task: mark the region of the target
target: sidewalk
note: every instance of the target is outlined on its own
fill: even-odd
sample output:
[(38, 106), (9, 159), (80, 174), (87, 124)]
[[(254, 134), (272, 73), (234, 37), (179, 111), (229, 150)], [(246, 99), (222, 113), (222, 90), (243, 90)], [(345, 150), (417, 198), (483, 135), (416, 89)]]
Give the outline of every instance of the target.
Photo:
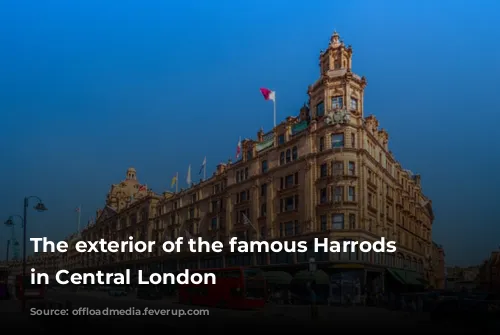
[[(5, 327), (11, 324), (15, 326), (16, 331), (20, 331), (25, 330), (35, 332), (39, 332), (41, 326), (34, 320), (29, 316), (28, 312), (22, 313), (21, 308), (21, 301), (12, 299), (10, 300), (0, 300), (0, 312), (2, 315), (2, 322)], [(2, 314), (4, 313), (10, 313), (8, 314)]]

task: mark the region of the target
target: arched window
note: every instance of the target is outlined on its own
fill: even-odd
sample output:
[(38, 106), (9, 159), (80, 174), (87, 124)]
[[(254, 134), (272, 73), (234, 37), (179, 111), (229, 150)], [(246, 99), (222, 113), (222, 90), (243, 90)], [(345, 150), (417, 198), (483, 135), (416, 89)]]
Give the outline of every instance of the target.
[(286, 151), (286, 163), (289, 163), (291, 160), (291, 151), (292, 150), (288, 149)]
[(292, 160), (294, 161), (298, 159), (298, 150), (297, 146), (294, 146), (292, 149)]
[(411, 265), (411, 258), (408, 256), (405, 260), (404, 264), (404, 268), (406, 269), (410, 269)]
[(282, 152), (280, 154), (280, 165), (283, 165), (285, 162), (285, 154), (286, 153)]
[(398, 254), (397, 256), (396, 263), (396, 267), (399, 268), (403, 268), (404, 266), (404, 256), (402, 254)]

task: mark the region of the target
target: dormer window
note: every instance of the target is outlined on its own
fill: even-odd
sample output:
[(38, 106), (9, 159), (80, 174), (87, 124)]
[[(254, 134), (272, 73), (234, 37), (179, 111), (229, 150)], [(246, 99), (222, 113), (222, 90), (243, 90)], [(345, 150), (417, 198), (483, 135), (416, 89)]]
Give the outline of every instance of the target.
[(321, 117), (324, 116), (325, 112), (324, 106), (324, 102), (323, 101), (319, 103), (316, 106), (316, 113), (317, 117)]
[(332, 109), (339, 109), (343, 107), (343, 97), (341, 96), (335, 96), (337, 97), (332, 97)]
[(283, 134), (279, 135), (278, 140), (278, 145), (284, 144), (285, 142), (285, 136), (286, 135)]
[(351, 97), (350, 104), (350, 109), (354, 111), (357, 111), (358, 107), (358, 100), (355, 98)]

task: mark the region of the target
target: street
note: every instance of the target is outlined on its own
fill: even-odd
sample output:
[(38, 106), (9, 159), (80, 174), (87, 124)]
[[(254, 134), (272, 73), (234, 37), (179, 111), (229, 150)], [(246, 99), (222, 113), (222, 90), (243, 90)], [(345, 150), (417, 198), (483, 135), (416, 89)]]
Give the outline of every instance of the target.
[(0, 300), (0, 312), (1, 318), (0, 318), (2, 326), (15, 325), (16, 329), (20, 331), (39, 331), (40, 327), (36, 320), (33, 320), (26, 314), (21, 313), (21, 305), (20, 301), (12, 300)]
[[(176, 302), (174, 298), (158, 300), (144, 300), (136, 299), (133, 295), (125, 297), (112, 297), (102, 292), (83, 292), (53, 291), (49, 295), (49, 299), (65, 302), (71, 302), (72, 308), (85, 307), (100, 309), (107, 308), (119, 309), (136, 308), (142, 310), (148, 308), (153, 310), (166, 309), (179, 309), (185, 311), (186, 315), (181, 317), (173, 316), (147, 317), (149, 323), (156, 323), (174, 328), (198, 328), (204, 325), (209, 327), (232, 324), (248, 326), (267, 325), (289, 327), (296, 330), (301, 329), (306, 330), (317, 327), (331, 327), (333, 323), (336, 327), (381, 329), (392, 328), (415, 329), (424, 330), (440, 328), (449, 330), (457, 327), (457, 332), (466, 329), (462, 326), (446, 324), (438, 325), (432, 324), (427, 313), (411, 314), (372, 307), (344, 307), (318, 306), (319, 319), (311, 320), (310, 306), (292, 305), (281, 305), (269, 304), (264, 309), (256, 311), (244, 311), (181, 305)], [(208, 311), (209, 315), (187, 316), (189, 310), (201, 310)], [(127, 321), (143, 319), (136, 317), (129, 317)]]
[[(32, 308), (47, 308), (47, 301), (52, 301), (51, 309), (67, 309), (71, 303), (71, 309), (83, 311), (82, 307), (94, 310), (116, 309), (134, 311), (141, 314), (146, 310), (153, 314), (168, 310), (169, 315), (159, 315), (140, 316), (136, 315), (114, 316), (72, 316), (70, 311), (70, 316), (28, 316), (28, 312), (24, 314), (20, 313), (20, 302), (13, 300), (0, 302), (0, 312), (9, 312), (8, 320), (31, 329), (41, 329), (51, 332), (67, 327), (68, 322), (62, 320), (69, 317), (76, 330), (82, 330), (96, 327), (103, 328), (109, 327), (127, 329), (139, 327), (157, 325), (163, 329), (173, 331), (181, 329), (186, 330), (191, 329), (195, 330), (236, 326), (247, 328), (257, 327), (261, 329), (268, 326), (308, 331), (315, 328), (338, 327), (349, 329), (392, 329), (397, 328), (422, 331), (433, 330), (445, 330), (460, 334), (470, 332), (471, 329), (455, 323), (433, 324), (427, 314), (411, 314), (371, 307), (342, 307), (318, 306), (318, 319), (311, 321), (310, 306), (269, 304), (264, 309), (256, 311), (242, 311), (181, 305), (172, 299), (152, 300), (139, 300), (135, 296), (119, 297), (110, 297), (104, 292), (72, 292), (60, 290), (49, 292), (46, 301), (30, 301), (28, 305), (28, 310)], [(200, 315), (189, 315), (193, 310)], [(182, 310), (185, 315), (180, 316), (178, 310)]]

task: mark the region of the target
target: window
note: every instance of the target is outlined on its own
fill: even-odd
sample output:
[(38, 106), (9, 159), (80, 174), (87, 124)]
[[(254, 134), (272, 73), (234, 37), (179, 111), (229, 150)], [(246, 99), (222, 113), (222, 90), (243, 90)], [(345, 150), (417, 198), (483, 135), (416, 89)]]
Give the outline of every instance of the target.
[(355, 229), (356, 227), (356, 215), (354, 214), (349, 214), (349, 228), (351, 229)]
[(247, 156), (247, 160), (251, 160), (253, 158), (252, 151), (253, 150), (248, 150), (246, 156)]
[(268, 196), (267, 195), (267, 184), (262, 184), (261, 187), (261, 192), (260, 192), (262, 197)]
[(353, 176), (355, 175), (355, 162), (350, 161), (348, 164), (348, 175)]
[(267, 204), (265, 203), (264, 202), (261, 206), (260, 212), (260, 216), (263, 217), (265, 217), (267, 214)]
[(286, 153), (282, 152), (280, 154), (280, 165), (286, 164), (285, 163), (285, 154)]
[(195, 216), (195, 212), (194, 208), (190, 208), (189, 211), (188, 217), (189, 219), (193, 219)]
[(268, 162), (267, 160), (263, 160), (261, 163), (261, 169), (262, 173), (266, 173), (268, 170)]
[(356, 135), (355, 133), (351, 133), (351, 147), (354, 148), (356, 147)]
[(332, 97), (332, 109), (339, 109), (343, 107), (343, 97), (339, 96), (335, 97)]
[(287, 175), (284, 179), (284, 184), (282, 188), (283, 189), (289, 188), (294, 186), (298, 184), (298, 172), (294, 173), (296, 174)]
[(195, 193), (191, 195), (191, 202), (193, 203), (197, 201), (197, 197), (196, 193)]
[(319, 140), (319, 150), (321, 153), (324, 149), (325, 141), (324, 142), (324, 137), (320, 137)]
[(321, 163), (320, 170), (320, 178), (322, 178), (327, 177), (328, 171), (327, 165), (328, 164), (324, 163), (322, 165)]
[(316, 105), (316, 111), (317, 117), (319, 117), (324, 116), (325, 110), (324, 106), (324, 102), (321, 102)]
[(344, 214), (336, 214), (332, 215), (332, 229), (336, 229), (336, 230), (340, 229), (344, 229)]
[(353, 186), (349, 186), (348, 189), (348, 201), (354, 202), (355, 200), (355, 187)]
[(248, 179), (249, 175), (249, 171), (248, 167), (245, 168), (238, 171), (236, 171), (236, 182), (240, 182)]
[(358, 108), (358, 100), (355, 98), (351, 97), (350, 109), (356, 111)]
[(291, 160), (291, 150), (289, 149), (287, 150), (286, 151), (286, 163), (289, 163)]
[(286, 212), (295, 210), (298, 208), (298, 204), (299, 198), (298, 200), (298, 195), (294, 195), (296, 196), (290, 196), (280, 200), (280, 212)]
[(326, 231), (327, 229), (327, 219), (326, 215), (321, 215), (320, 218), (320, 224), (321, 228), (320, 226), (321, 231)]
[(332, 148), (340, 148), (344, 147), (344, 134), (332, 134), (331, 138), (331, 142)]
[(285, 136), (286, 135), (282, 134), (278, 136), (278, 145), (280, 145), (285, 143)]
[(344, 163), (341, 161), (333, 161), (332, 164), (332, 170), (333, 176), (342, 176), (344, 173)]
[(241, 192), (237, 194), (237, 203), (238, 203), (249, 200), (250, 196), (249, 195), (249, 191), (247, 190), (245, 191), (241, 191)]
[(372, 207), (373, 201), (373, 195), (370, 193), (368, 193), (368, 206)]
[(327, 190), (326, 188), (322, 188), (320, 191), (320, 204), (324, 204), (327, 203)]
[(297, 146), (294, 146), (292, 149), (292, 160), (294, 161), (298, 159), (298, 150)]
[(334, 202), (342, 202), (343, 198), (343, 186), (338, 186), (334, 188)]
[(213, 217), (211, 221), (211, 227), (210, 225), (211, 230), (217, 230), (217, 217)]
[(292, 221), (284, 223), (280, 223), (280, 236), (290, 236), (300, 234), (300, 226), (297, 220), (293, 221)]

